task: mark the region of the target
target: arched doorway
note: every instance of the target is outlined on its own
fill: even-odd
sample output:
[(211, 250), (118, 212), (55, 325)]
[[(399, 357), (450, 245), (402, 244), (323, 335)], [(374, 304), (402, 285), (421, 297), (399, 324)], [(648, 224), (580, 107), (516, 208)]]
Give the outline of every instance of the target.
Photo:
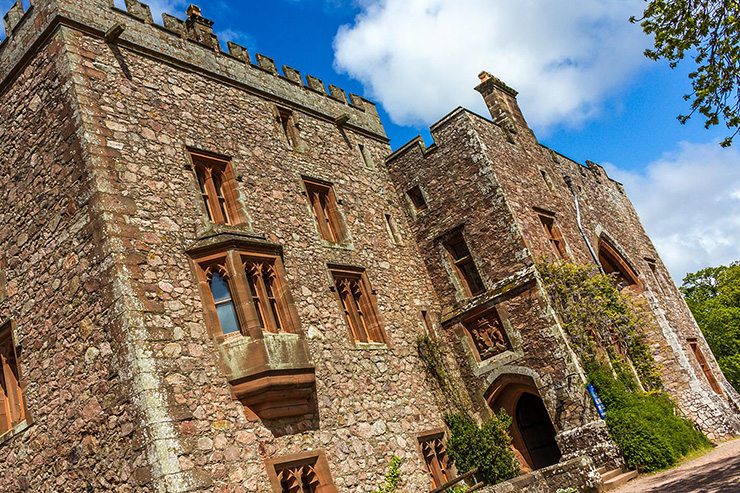
[(557, 463), (562, 455), (555, 439), (556, 432), (541, 398), (533, 394), (526, 392), (519, 397), (516, 408), (516, 423), (522, 438), (522, 441), (528, 452), (532, 462), (533, 469), (540, 469)]
[(520, 463), (523, 473), (549, 466), (558, 462), (562, 456), (556, 440), (556, 432), (545, 406), (531, 377), (517, 374), (506, 374), (498, 377), (490, 387), (486, 394), (489, 405), (496, 412), (502, 409), (512, 418), (512, 424), (509, 431), (512, 438), (512, 443), (517, 459)]

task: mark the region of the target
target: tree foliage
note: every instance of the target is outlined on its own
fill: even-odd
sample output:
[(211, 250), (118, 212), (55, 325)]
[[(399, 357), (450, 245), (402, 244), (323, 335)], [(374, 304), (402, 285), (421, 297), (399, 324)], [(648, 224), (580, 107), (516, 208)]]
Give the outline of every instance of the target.
[(684, 278), (681, 290), (709, 345), (718, 361), (720, 367), (727, 378), (734, 387), (740, 390), (740, 261), (728, 266), (712, 267), (688, 275)]
[(645, 55), (652, 60), (666, 59), (673, 69), (688, 55), (694, 58), (695, 68), (689, 75), (693, 92), (683, 97), (691, 102), (691, 112), (678, 117), (682, 124), (689, 120), (697, 111), (705, 117), (705, 127), (718, 125), (722, 120), (733, 133), (721, 143), (727, 148), (740, 130), (740, 0), (650, 0), (641, 19), (631, 18), (631, 22), (640, 22), (645, 33), (654, 36), (654, 48), (646, 50)]
[(645, 333), (656, 324), (642, 296), (628, 294), (628, 290), (620, 291), (613, 277), (599, 272), (592, 266), (559, 261), (539, 263), (538, 268), (555, 310), (558, 314), (579, 358), (587, 365), (597, 360), (603, 354), (607, 355), (615, 371), (630, 373), (629, 362), (633, 365), (643, 385), (649, 389), (659, 389), (663, 386)]

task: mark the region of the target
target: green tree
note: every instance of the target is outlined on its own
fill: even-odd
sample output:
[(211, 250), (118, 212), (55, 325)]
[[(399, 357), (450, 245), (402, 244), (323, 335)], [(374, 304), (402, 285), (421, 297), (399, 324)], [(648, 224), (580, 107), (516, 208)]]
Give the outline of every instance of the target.
[(687, 55), (694, 58), (695, 68), (689, 75), (693, 92), (683, 98), (691, 103), (691, 112), (677, 118), (685, 124), (697, 111), (705, 117), (705, 127), (717, 125), (723, 120), (732, 134), (721, 143), (727, 148), (740, 130), (740, 0), (645, 0), (649, 3), (641, 18), (631, 17), (631, 23), (639, 22), (646, 34), (654, 36), (654, 48), (646, 50), (645, 55), (652, 60), (666, 59), (674, 69)]
[(720, 367), (727, 378), (736, 389), (740, 389), (740, 262), (736, 262), (728, 266), (712, 267), (688, 275), (684, 278), (681, 290), (709, 345), (718, 361)]

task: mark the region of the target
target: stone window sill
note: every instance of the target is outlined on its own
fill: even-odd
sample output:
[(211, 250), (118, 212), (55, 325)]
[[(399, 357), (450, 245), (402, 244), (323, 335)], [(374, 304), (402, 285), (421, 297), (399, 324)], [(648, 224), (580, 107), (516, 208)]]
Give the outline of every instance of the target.
[(364, 351), (368, 350), (373, 351), (384, 350), (388, 350), (390, 349), (387, 344), (383, 343), (371, 343), (355, 342), (355, 349), (359, 351)]
[(11, 439), (16, 436), (21, 434), (26, 431), (29, 427), (28, 421), (24, 421), (4, 433), (0, 437), (0, 444), (3, 444)]
[(354, 246), (351, 242), (335, 243), (330, 242), (322, 239), (322, 245), (327, 248), (338, 250), (350, 251), (354, 250)]

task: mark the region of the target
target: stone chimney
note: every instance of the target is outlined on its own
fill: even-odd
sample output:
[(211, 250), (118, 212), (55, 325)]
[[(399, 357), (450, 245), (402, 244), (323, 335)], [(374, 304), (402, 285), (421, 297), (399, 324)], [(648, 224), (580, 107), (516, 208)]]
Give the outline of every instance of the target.
[(517, 100), (518, 93), (512, 88), (499, 79), (484, 70), (479, 75), (481, 82), (475, 89), (481, 93), (488, 107), (494, 122), (502, 126), (515, 133), (521, 128), (529, 130), (527, 123), (519, 107)]
[(215, 50), (219, 50), (219, 44), (218, 39), (213, 32), (213, 26), (214, 22), (203, 17), (200, 7), (192, 4), (187, 9), (186, 29), (188, 38), (193, 40)]

